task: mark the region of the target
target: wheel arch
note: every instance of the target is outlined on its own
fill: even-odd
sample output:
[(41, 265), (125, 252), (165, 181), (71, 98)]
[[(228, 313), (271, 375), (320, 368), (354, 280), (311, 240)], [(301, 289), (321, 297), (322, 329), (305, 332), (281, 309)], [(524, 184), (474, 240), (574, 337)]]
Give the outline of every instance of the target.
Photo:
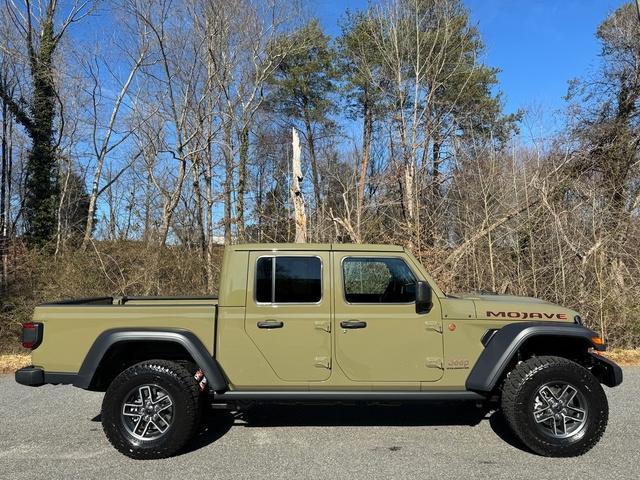
[(73, 384), (82, 389), (103, 391), (116, 375), (132, 364), (147, 360), (158, 359), (192, 362), (204, 371), (210, 389), (214, 391), (223, 391), (227, 389), (227, 381), (220, 366), (193, 332), (180, 329), (111, 329), (105, 331), (98, 336), (87, 353)]
[(622, 382), (622, 370), (614, 363), (598, 355), (590, 353), (591, 349), (604, 351), (604, 346), (593, 343), (592, 338), (598, 336), (595, 332), (581, 325), (564, 323), (526, 323), (509, 324), (491, 334), (485, 336), (487, 343), (466, 381), (466, 389), (486, 394), (494, 391), (503, 377), (518, 361), (540, 355), (552, 355), (564, 357), (577, 362), (589, 369), (604, 385), (615, 386)]

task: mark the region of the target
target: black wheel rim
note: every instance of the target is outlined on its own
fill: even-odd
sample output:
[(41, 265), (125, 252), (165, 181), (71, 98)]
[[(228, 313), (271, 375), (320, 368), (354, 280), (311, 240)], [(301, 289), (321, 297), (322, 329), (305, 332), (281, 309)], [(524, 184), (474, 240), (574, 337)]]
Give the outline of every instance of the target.
[(167, 391), (155, 384), (143, 384), (132, 389), (124, 398), (121, 411), (121, 420), (126, 431), (139, 441), (148, 441), (160, 438), (170, 430), (174, 417), (174, 401)]
[(564, 381), (554, 381), (542, 385), (537, 391), (533, 401), (532, 414), (535, 424), (539, 431), (549, 437), (556, 439), (568, 439), (576, 437), (582, 434), (587, 423), (588, 413), (588, 405), (584, 394), (576, 387)]

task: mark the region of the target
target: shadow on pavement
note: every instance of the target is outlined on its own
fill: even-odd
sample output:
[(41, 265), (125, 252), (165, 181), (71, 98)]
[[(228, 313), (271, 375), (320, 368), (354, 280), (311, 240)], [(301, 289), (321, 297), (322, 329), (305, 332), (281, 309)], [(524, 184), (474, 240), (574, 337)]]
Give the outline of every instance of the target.
[(525, 452), (535, 454), (531, 450), (522, 443), (513, 433), (509, 427), (504, 416), (500, 410), (493, 412), (489, 419), (489, 423), (494, 433), (504, 441), (510, 445)]
[(203, 415), (200, 427), (194, 438), (191, 440), (181, 452), (181, 454), (189, 453), (205, 447), (223, 437), (231, 428), (235, 424), (237, 413), (226, 411), (206, 411)]
[[(490, 412), (485, 408), (480, 408), (470, 402), (451, 402), (447, 403), (415, 404), (355, 405), (259, 405), (241, 411), (209, 410), (205, 412), (198, 432), (194, 438), (181, 453), (186, 454), (203, 448), (223, 437), (233, 426), (256, 427), (285, 427), (298, 426), (302, 427), (347, 426), (404, 426), (408, 427), (423, 426), (476, 426), (486, 419), (495, 434), (508, 444), (523, 451), (531, 453), (512, 433), (500, 411)], [(91, 420), (100, 423), (100, 414)]]
[(379, 405), (331, 405), (303, 406), (269, 405), (257, 406), (241, 413), (241, 419), (245, 421), (245, 426), (250, 427), (318, 426), (432, 426), (455, 425), (478, 425), (486, 415), (486, 410), (476, 407), (474, 403), (456, 402), (452, 403)]

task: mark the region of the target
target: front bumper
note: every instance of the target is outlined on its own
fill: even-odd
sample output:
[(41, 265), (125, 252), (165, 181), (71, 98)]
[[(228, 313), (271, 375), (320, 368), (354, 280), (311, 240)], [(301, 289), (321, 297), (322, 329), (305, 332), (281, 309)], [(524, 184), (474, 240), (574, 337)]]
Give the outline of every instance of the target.
[(614, 362), (600, 354), (590, 353), (593, 362), (593, 366), (591, 370), (603, 384), (609, 387), (614, 387), (620, 385), (623, 380), (623, 372), (620, 366), (619, 366)]
[(30, 366), (22, 368), (15, 372), (15, 378), (16, 382), (23, 385), (32, 386), (42, 386), (45, 382), (45, 375), (43, 369), (36, 367)]

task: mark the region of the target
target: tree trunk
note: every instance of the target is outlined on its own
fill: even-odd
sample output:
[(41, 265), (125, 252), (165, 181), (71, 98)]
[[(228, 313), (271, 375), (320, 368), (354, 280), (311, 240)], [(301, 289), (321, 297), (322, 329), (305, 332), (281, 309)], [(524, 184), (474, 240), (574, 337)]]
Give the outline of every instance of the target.
[(432, 150), (433, 154), (432, 186), (432, 192), (434, 204), (437, 204), (441, 196), (440, 188), (441, 176), (440, 170), (441, 164), (441, 159), (440, 155), (441, 149), (441, 145), (439, 135), (435, 134)]
[(2, 102), (2, 127), (1, 150), (0, 189), (0, 256), (2, 263), (2, 271), (0, 277), (0, 293), (5, 294), (8, 284), (8, 240), (9, 212), (10, 198), (8, 195), (9, 188), (8, 187), (11, 181), (9, 174), (11, 159), (9, 155), (10, 129), (9, 125), (10, 121), (8, 108), (6, 102)]
[(54, 257), (58, 255), (64, 246), (64, 231), (67, 229), (63, 225), (64, 220), (63, 211), (67, 195), (70, 177), (71, 177), (71, 164), (70, 160), (67, 160), (67, 166), (63, 182), (60, 182), (61, 178), (58, 180), (62, 185), (58, 201), (56, 235), (56, 245), (54, 253)]
[(434, 135), (432, 150), (432, 175), (431, 182), (430, 215), (430, 228), (427, 228), (424, 237), (424, 242), (430, 246), (434, 246), (437, 242), (442, 243), (442, 233), (443, 229), (438, 217), (436, 215), (440, 210), (439, 208), (442, 197), (440, 188), (441, 184), (441, 139), (437, 132)]
[(364, 202), (365, 190), (367, 179), (370, 151), (372, 131), (372, 120), (373, 122), (371, 107), (367, 93), (365, 92), (363, 107), (363, 142), (362, 155), (358, 188), (358, 193), (356, 215), (356, 232), (358, 237), (361, 238), (361, 225), (364, 206)]
[(161, 229), (160, 242), (161, 246), (165, 245), (168, 237), (168, 233), (170, 228), (173, 215), (176, 208), (179, 202), (182, 191), (182, 188), (186, 174), (186, 160), (183, 155), (183, 152), (179, 152), (179, 159), (178, 157), (179, 165), (178, 176), (174, 190), (169, 198), (165, 203), (163, 211), (163, 220)]
[(307, 142), (312, 170), (312, 179), (316, 204), (316, 209), (319, 210), (321, 206), (321, 191), (320, 187), (316, 153), (315, 146), (315, 142), (311, 120), (308, 109), (305, 106), (304, 111), (304, 120), (306, 132)]
[(151, 240), (151, 218), (152, 196), (152, 176), (150, 166), (147, 170), (145, 189), (144, 214), (143, 239), (143, 243), (148, 244)]
[(31, 74), (33, 81), (33, 97), (30, 109), (33, 117), (24, 126), (32, 141), (32, 146), (29, 152), (26, 169), (26, 178), (25, 219), (27, 237), (34, 242), (41, 244), (51, 239), (56, 227), (56, 198), (58, 193), (56, 169), (55, 148), (53, 138), (54, 120), (56, 112), (56, 96), (53, 78), (53, 57), (57, 42), (54, 33), (54, 22), (55, 8), (51, 2), (46, 7), (46, 18), (43, 20), (38, 52), (31, 49), (30, 56)]
[(204, 178), (206, 185), (206, 201), (207, 205), (206, 226), (207, 245), (206, 252), (206, 268), (207, 290), (208, 293), (213, 293), (216, 287), (214, 279), (213, 263), (214, 261), (214, 251), (213, 224), (212, 213), (214, 201), (213, 198), (212, 172), (213, 168), (211, 155), (212, 155), (211, 143), (209, 141), (207, 153), (207, 161), (204, 173)]
[(225, 126), (224, 139), (224, 159), (225, 163), (224, 196), (224, 237), (225, 245), (228, 245), (232, 243), (232, 196), (233, 174), (233, 154), (231, 123), (230, 118)]
[(242, 127), (239, 133), (239, 165), (238, 174), (237, 197), (237, 234), (239, 242), (245, 240), (245, 227), (244, 210), (247, 168), (249, 144), (249, 128), (247, 123), (244, 121)]
[(196, 220), (196, 224), (198, 240), (198, 246), (203, 258), (206, 258), (205, 251), (206, 253), (206, 240), (203, 219), (202, 196), (200, 181), (200, 173), (201, 163), (200, 158), (198, 155), (194, 160), (194, 164), (192, 169), (194, 197)]
[(307, 239), (307, 224), (303, 194), (301, 190), (301, 184), (303, 177), (301, 167), (301, 152), (298, 133), (294, 127), (292, 130), (292, 148), (293, 152), (292, 159), (292, 184), (291, 191), (292, 201), (294, 205), (295, 219), (295, 243), (306, 243)]

